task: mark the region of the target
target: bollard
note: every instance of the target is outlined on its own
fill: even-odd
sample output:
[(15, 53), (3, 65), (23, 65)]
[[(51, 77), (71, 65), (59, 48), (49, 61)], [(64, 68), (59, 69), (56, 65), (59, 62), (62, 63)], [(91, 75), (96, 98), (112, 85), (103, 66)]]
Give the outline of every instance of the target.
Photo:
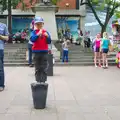
[(49, 63), (47, 74), (49, 76), (53, 76), (53, 54), (48, 54), (48, 65)]
[(44, 109), (46, 107), (46, 103), (48, 88), (48, 84), (46, 83), (40, 83), (36, 82), (38, 83), (32, 83), (31, 85), (32, 93), (34, 108), (37, 109)]

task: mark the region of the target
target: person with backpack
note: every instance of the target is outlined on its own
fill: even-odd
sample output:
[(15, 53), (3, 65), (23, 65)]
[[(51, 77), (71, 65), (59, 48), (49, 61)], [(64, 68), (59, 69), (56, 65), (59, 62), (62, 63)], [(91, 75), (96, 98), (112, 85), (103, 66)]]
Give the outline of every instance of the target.
[(46, 80), (47, 82), (47, 77), (48, 61), (48, 44), (51, 44), (51, 38), (49, 33), (43, 28), (44, 24), (44, 22), (43, 18), (39, 17), (35, 17), (34, 22), (34, 29), (31, 33), (31, 35), (30, 39), (33, 44), (32, 49), (32, 51), (34, 55), (35, 72), (35, 77), (37, 82), (41, 82), (45, 83)]

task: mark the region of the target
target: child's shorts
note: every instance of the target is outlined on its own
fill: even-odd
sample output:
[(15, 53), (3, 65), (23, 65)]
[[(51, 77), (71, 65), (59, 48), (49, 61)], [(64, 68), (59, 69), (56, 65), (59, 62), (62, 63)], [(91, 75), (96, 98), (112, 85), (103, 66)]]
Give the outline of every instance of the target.
[(95, 52), (100, 52), (100, 47), (96, 47), (95, 50)]
[(102, 52), (107, 54), (109, 50), (107, 49), (102, 49)]

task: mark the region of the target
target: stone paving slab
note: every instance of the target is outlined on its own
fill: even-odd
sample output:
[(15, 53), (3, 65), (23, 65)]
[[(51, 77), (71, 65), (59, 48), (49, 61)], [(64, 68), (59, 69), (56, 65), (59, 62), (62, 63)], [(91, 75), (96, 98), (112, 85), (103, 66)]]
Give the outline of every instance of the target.
[(47, 100), (47, 107), (43, 110), (35, 110), (33, 107), (30, 84), (34, 81), (34, 68), (22, 67), (7, 67), (5, 68), (6, 80), (6, 87), (5, 91), (1, 92), (0, 93), (0, 120), (49, 120), (104, 120), (119, 120), (120, 118), (120, 113), (119, 115), (120, 107), (120, 76), (120, 70), (115, 67), (111, 67), (106, 70), (101, 69), (103, 68), (85, 67), (55, 67), (54, 70), (54, 76), (52, 77), (48, 77), (49, 88)]

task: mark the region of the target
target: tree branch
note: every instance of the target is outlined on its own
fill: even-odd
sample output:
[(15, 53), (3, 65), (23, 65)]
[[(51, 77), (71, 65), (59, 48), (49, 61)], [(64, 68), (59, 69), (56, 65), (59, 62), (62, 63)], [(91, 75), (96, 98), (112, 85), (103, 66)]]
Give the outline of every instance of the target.
[(81, 0), (80, 6), (81, 5), (82, 6), (83, 5), (87, 5), (89, 3), (87, 2), (83, 2), (83, 0)]
[(103, 25), (96, 12), (93, 6), (90, 1), (91, 0), (86, 0), (88, 1), (88, 5), (91, 9), (94, 15), (98, 22), (101, 27), (103, 26)]
[(109, 15), (110, 17), (110, 19), (113, 15), (115, 11), (120, 5), (120, 4), (115, 5), (116, 1), (114, 0), (113, 7)]
[(82, 6), (83, 5), (87, 5), (89, 3), (85, 2), (80, 4)]
[(107, 6), (106, 18), (105, 21), (104, 25), (108, 24), (108, 23), (110, 19), (110, 13), (109, 15), (110, 11), (111, 2), (113, 1), (110, 1)]

